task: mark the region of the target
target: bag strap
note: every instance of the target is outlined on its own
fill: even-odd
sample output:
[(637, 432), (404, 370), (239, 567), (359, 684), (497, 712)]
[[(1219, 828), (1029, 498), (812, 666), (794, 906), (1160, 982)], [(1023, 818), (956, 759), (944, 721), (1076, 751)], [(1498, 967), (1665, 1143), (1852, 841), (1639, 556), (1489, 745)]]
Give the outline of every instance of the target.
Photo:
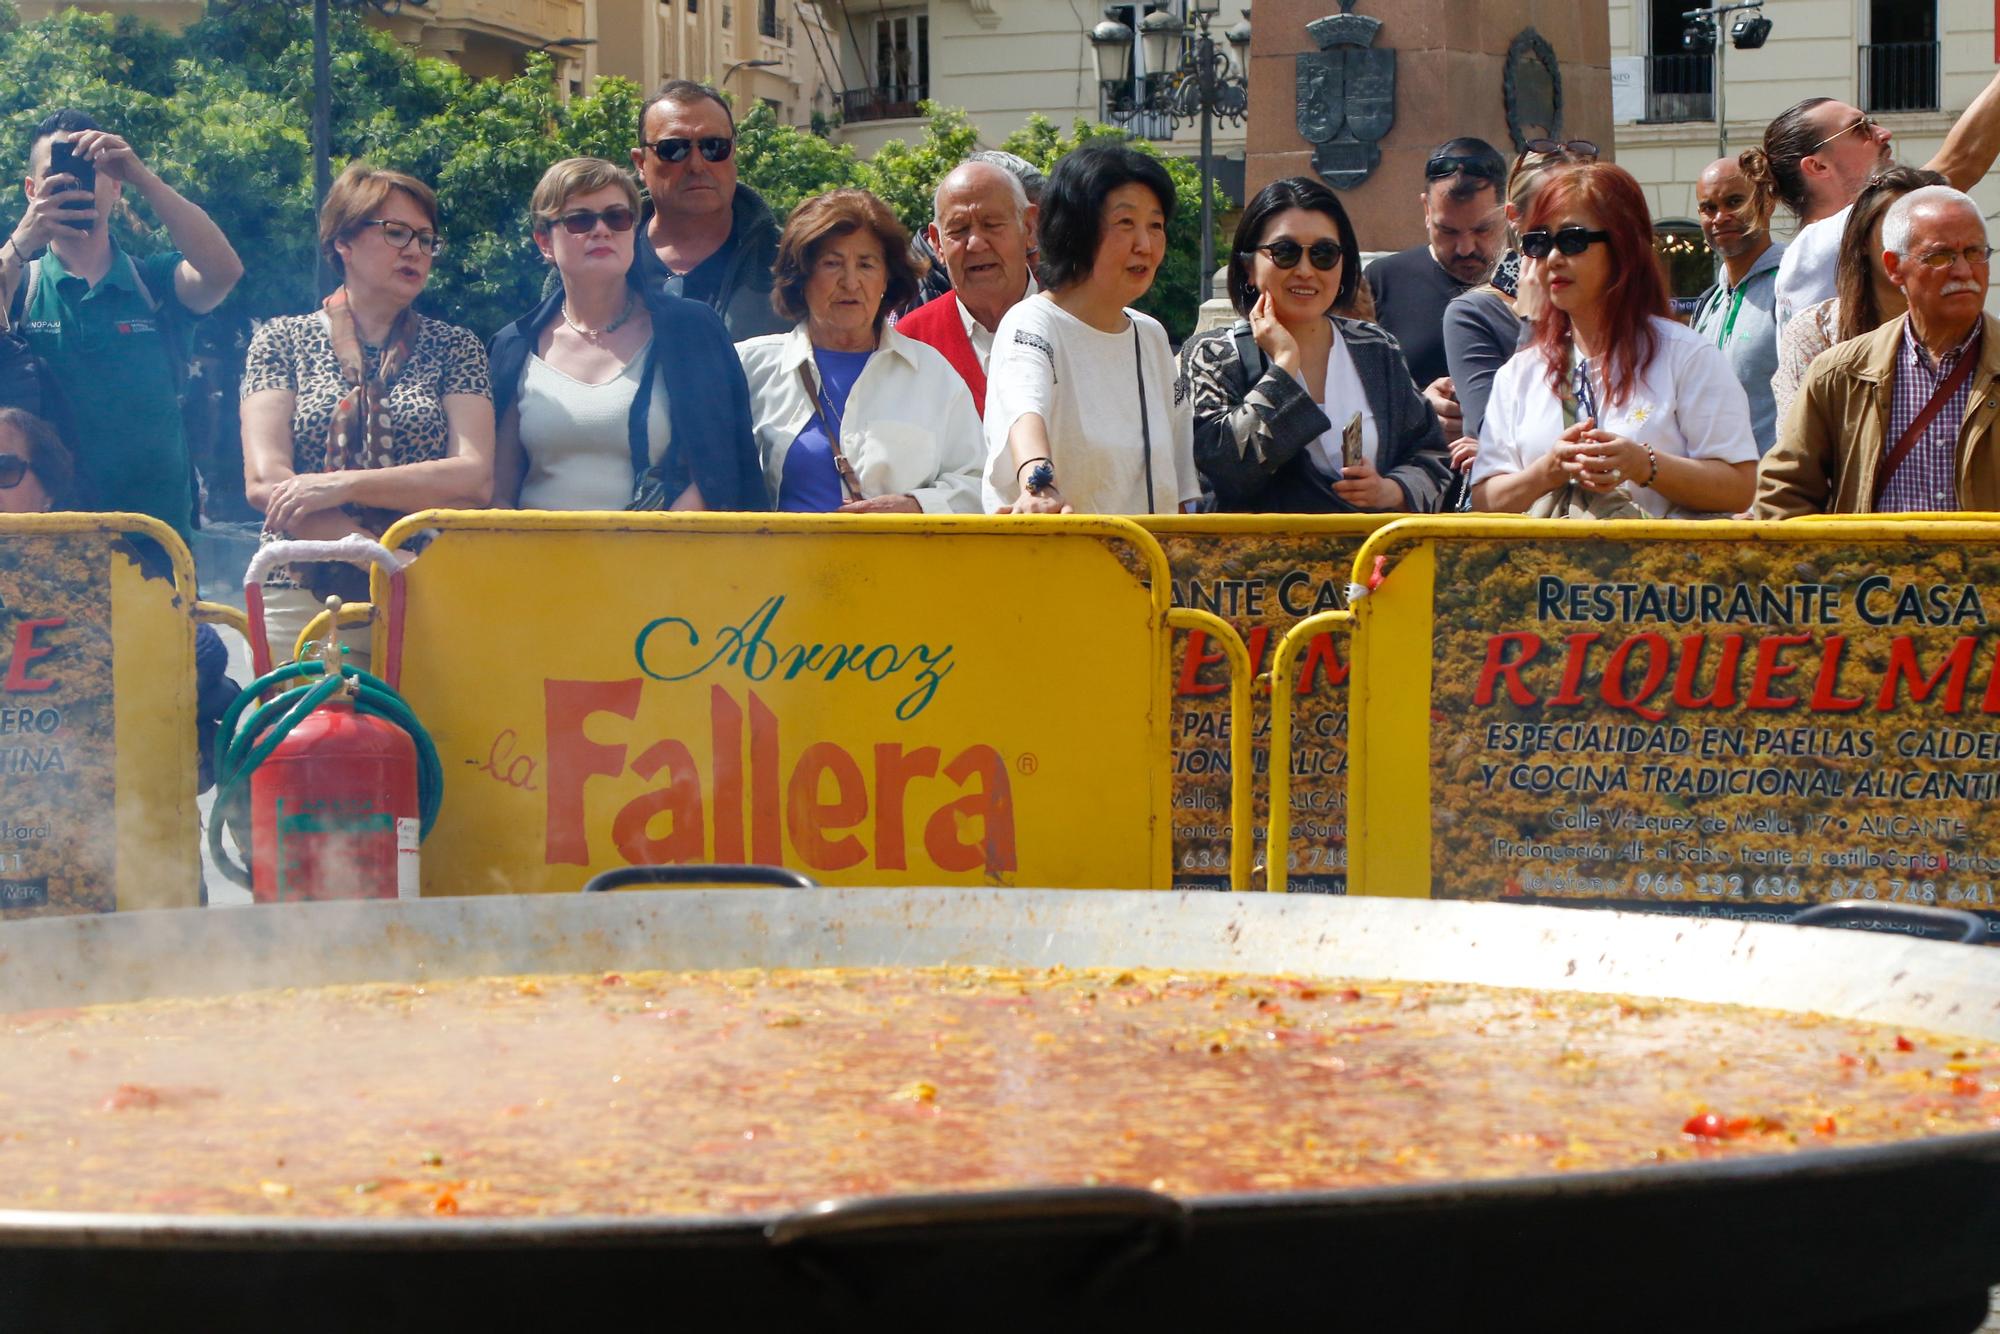
[(1967, 348), (1951, 374), (1943, 381), (1894, 446), (1877, 475), (1871, 499), (1871, 512), (1880, 501), (1896, 471), (1912, 451), (1920, 438), (1945, 405), (1969, 378), (1979, 349), (1976, 345)]
[(1142, 428), (1142, 456), (1146, 484), (1148, 514), (1157, 513), (1151, 467), (1150, 414), (1148, 410), (1143, 365), (1143, 355), (1137, 322), (1131, 321), (1134, 338), (1135, 356)]
[(817, 422), (828, 440), (837, 475), (849, 502), (865, 499), (857, 473), (841, 448), (840, 439), (840, 421), (836, 419), (830, 421), (821, 409), (821, 390), (805, 363), (801, 363), (797, 368), (797, 374), (806, 393), (813, 420)]
[(1230, 331), (1235, 345), (1239, 361), (1244, 367), (1247, 385), (1255, 385), (1263, 376), (1269, 363), (1260, 345), (1256, 343), (1250, 322), (1240, 319), (1233, 324)]

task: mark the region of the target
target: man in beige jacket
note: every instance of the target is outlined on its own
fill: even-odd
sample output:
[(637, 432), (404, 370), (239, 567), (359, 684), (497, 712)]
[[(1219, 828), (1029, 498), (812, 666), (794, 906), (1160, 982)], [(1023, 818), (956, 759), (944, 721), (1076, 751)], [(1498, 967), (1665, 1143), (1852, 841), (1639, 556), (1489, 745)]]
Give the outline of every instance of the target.
[(1983, 313), (1992, 257), (1983, 216), (1972, 199), (1948, 186), (1915, 190), (1892, 205), (1881, 228), (1885, 271), (1908, 300), (1909, 314), (1823, 353), (1813, 362), (1772, 449), (1761, 461), (1753, 515), (1758, 518), (1785, 518), (1817, 513), (2000, 511), (2000, 321)]

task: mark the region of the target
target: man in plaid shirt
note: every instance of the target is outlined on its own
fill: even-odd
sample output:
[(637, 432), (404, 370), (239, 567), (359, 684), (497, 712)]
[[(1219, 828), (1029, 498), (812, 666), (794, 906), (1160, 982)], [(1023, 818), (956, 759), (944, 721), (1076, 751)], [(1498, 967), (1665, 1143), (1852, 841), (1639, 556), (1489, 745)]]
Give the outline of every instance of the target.
[(1917, 189), (1892, 205), (1881, 226), (1884, 270), (1908, 300), (1909, 314), (1822, 354), (1812, 365), (1773, 448), (1760, 465), (1755, 518), (1780, 518), (1812, 513), (2000, 511), (2000, 322), (1984, 313), (1992, 253), (1982, 212), (1970, 197), (1945, 185)]

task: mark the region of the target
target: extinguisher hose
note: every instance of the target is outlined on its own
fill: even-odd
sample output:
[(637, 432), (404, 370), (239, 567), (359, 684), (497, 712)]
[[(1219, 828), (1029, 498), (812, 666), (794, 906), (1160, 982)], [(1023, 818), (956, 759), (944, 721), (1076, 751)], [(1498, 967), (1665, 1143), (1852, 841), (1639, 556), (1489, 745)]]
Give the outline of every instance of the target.
[[(226, 827), (239, 850), (250, 852), (250, 778), (301, 721), (342, 690), (342, 678), (327, 675), (321, 662), (286, 663), (246, 687), (219, 722), (215, 739), (216, 798), (208, 832), (209, 849), (217, 866), (232, 882), (247, 888), (253, 884), (247, 856), (240, 860), (227, 851), (222, 837)], [(432, 740), (404, 699), (382, 679), (348, 665), (340, 673), (354, 686), (353, 710), (388, 721), (409, 735), (417, 750), (420, 838), (429, 836), (443, 800), (443, 771)], [(265, 692), (301, 678), (310, 678), (259, 704)]]

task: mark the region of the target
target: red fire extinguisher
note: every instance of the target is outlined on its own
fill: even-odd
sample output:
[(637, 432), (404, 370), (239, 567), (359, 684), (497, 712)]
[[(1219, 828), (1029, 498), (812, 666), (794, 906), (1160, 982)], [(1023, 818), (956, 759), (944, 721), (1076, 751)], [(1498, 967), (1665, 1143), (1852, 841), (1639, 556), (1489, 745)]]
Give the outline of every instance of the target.
[[(363, 537), (330, 542), (284, 542), (263, 546), (245, 574), (254, 666), (262, 674), (222, 722), (217, 739), (218, 804), (210, 836), (218, 865), (262, 903), (301, 900), (417, 897), (419, 844), (436, 815), (442, 775), (428, 737), (394, 687), (399, 676), (402, 620), (402, 567), (387, 550)], [(261, 577), (275, 563), (303, 560), (374, 561), (390, 571), (386, 681), (339, 663), (337, 598), (328, 601), (335, 614), (326, 637), (297, 661), (272, 670), (265, 635)], [(241, 830), (247, 807), (249, 873), (222, 852), (219, 836), (225, 824)], [(244, 717), (241, 706), (286, 684), (291, 686)]]

